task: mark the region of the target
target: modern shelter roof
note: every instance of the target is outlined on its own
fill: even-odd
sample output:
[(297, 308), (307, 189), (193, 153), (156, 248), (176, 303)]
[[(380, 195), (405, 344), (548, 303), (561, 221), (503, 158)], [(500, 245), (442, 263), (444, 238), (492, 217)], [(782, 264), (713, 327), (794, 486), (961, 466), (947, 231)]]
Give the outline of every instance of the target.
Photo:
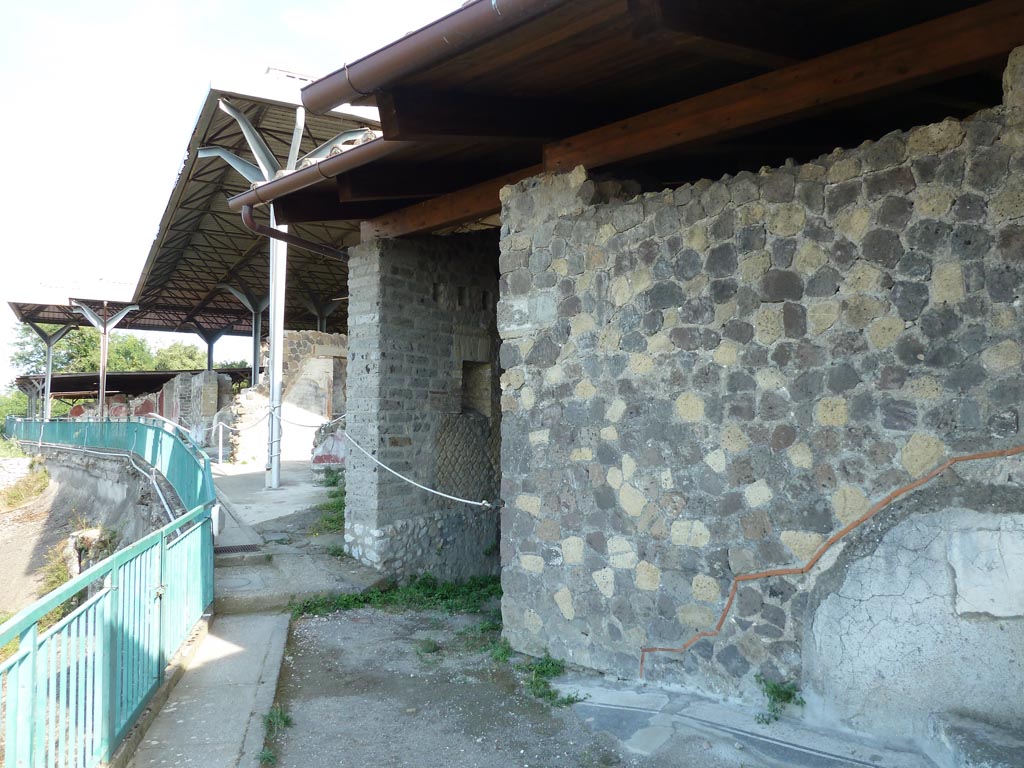
[[(238, 214), (227, 207), (227, 198), (247, 190), (251, 184), (219, 158), (197, 158), (199, 147), (220, 146), (251, 162), (256, 162), (237, 122), (217, 107), (222, 98), (245, 114), (279, 160), (286, 158), (293, 133), (297, 103), (294, 96), (259, 96), (236, 89), (212, 87), (207, 95), (187, 147), (187, 155), (169, 199), (132, 300), (141, 307), (119, 327), (146, 330), (188, 331), (198, 329), (239, 335), (251, 333), (251, 314), (223, 285), (229, 285), (245, 293), (262, 296), (269, 292), (268, 240), (245, 227)], [(315, 329), (318, 321), (312, 308), (347, 295), (347, 262), (291, 248), (288, 255), (289, 263), (284, 323), (287, 329)], [(299, 155), (305, 154), (347, 129), (379, 126), (375, 119), (341, 112), (329, 112), (322, 116), (306, 115)], [(358, 242), (357, 228), (349, 223), (295, 225), (290, 231), (303, 238), (338, 248)], [(343, 331), (347, 324), (346, 302), (328, 317), (328, 331)], [(289, 92), (296, 95), (301, 81), (291, 77)]]
[[(121, 394), (135, 396), (159, 391), (166, 383), (182, 373), (196, 374), (200, 371), (150, 371), (128, 372), (107, 372), (107, 395)], [(51, 396), (68, 399), (89, 399), (97, 397), (99, 385), (99, 374), (94, 372), (53, 374), (51, 381)], [(24, 391), (30, 391), (33, 387), (38, 390), (42, 389), (45, 376), (41, 374), (33, 374), (16, 377), (15, 384)], [(234, 383), (238, 383), (249, 378), (252, 371), (248, 368), (222, 368), (216, 372), (229, 375)]]
[[(303, 88), (303, 102), (314, 112), (347, 103), (379, 107), (384, 138), (359, 147), (319, 169), (263, 184), (230, 200), (231, 209), (273, 201), (282, 221), (360, 220), (359, 206), (372, 201), (392, 211), (376, 217), (363, 231), (372, 237), (435, 230), (484, 211), (451, 194), (469, 188), (496, 199), (499, 186), (547, 170), (570, 170), (557, 162), (600, 140), (617, 145), (614, 153), (596, 154), (582, 164), (638, 180), (651, 189), (819, 156), (838, 146), (852, 146), (894, 130), (966, 115), (999, 102), (1001, 68), (1021, 29), (1020, 3), (1012, 0), (851, 0), (774, 2), (679, 0), (478, 0)], [(637, 123), (635, 143), (632, 119), (667, 109), (666, 121), (701, 123), (712, 108), (721, 122), (704, 136), (687, 128), (657, 147), (646, 139), (652, 118)], [(829, 95), (830, 83), (810, 76), (829, 60), (845, 78), (861, 77), (842, 98)], [(949, 38), (952, 53), (937, 51), (936, 43), (963, 26), (950, 15), (974, 8), (977, 31)], [(782, 102), (795, 95), (807, 103), (787, 112), (755, 96), (775, 91), (790, 76)], [(837, 55), (858, 49), (847, 67)], [(856, 71), (856, 61), (868, 62), (865, 72)], [(920, 26), (949, 20), (944, 28)], [(904, 33), (898, 44), (886, 36)], [(735, 116), (723, 113), (736, 103)], [(804, 94), (795, 93), (806, 78)]]

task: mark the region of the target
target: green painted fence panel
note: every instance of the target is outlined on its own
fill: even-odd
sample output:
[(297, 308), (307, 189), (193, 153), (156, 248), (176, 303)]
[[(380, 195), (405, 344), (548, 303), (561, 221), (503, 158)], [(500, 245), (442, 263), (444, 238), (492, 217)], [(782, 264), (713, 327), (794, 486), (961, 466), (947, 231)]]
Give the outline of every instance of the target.
[(129, 452), (148, 463), (165, 477), (189, 511), (165, 527), (122, 549), (47, 595), (0, 626), (0, 648), (16, 644), (16, 649), (0, 666), (0, 752), (4, 768), (68, 767), (89, 768), (107, 762), (161, 683), (166, 663), (182, 644), (213, 599), (212, 505), (216, 501), (209, 459), (182, 430), (158, 422), (131, 420), (91, 422), (6, 420), (5, 435), (27, 442), (97, 451)]

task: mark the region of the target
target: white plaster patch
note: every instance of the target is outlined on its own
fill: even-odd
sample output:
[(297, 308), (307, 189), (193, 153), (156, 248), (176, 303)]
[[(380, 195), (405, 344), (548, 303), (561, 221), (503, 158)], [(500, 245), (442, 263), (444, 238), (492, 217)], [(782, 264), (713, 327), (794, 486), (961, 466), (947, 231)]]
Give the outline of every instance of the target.
[(1002, 618), (1024, 616), (1024, 527), (1010, 530), (961, 530), (950, 536), (947, 548), (948, 559), (955, 574), (956, 610), (959, 615), (982, 614)]

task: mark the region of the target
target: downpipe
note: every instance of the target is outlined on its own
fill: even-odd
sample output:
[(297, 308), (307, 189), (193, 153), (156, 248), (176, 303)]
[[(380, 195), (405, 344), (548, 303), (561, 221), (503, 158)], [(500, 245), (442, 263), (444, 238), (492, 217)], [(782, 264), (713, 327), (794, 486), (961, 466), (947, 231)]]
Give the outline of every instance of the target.
[(253, 205), (244, 205), (241, 210), (241, 215), (244, 225), (253, 232), (285, 243), (314, 254), (341, 261), (348, 261), (348, 249), (336, 249), (321, 243), (314, 242), (290, 233), (286, 233), (274, 228), (256, 222), (253, 216)]

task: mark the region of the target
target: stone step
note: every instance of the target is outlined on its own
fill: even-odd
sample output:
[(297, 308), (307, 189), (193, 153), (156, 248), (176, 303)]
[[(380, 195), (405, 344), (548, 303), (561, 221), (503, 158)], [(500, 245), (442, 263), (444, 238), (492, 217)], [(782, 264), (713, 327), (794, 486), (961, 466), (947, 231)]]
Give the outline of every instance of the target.
[[(1024, 764), (1024, 732), (1018, 729), (1011, 731), (963, 716), (947, 714), (936, 714), (929, 717), (929, 728), (932, 736), (944, 753), (935, 755), (950, 768), (1021, 768)], [(1008, 692), (1009, 696), (1017, 693)]]

